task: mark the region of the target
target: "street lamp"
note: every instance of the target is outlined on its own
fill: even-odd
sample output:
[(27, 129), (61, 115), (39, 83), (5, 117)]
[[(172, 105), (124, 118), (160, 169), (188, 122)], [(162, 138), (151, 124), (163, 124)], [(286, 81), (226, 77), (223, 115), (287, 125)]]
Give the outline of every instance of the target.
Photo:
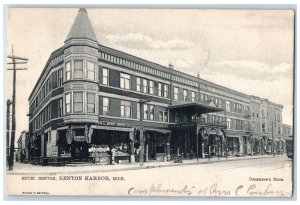
[(143, 122), (144, 114), (144, 104), (148, 102), (152, 102), (148, 99), (141, 99), (139, 100), (140, 106), (140, 146), (141, 146), (139, 154), (139, 163), (140, 161), (139, 165), (142, 166), (143, 166), (144, 156), (144, 149), (145, 151), (144, 143), (145, 145), (144, 140), (144, 126)]

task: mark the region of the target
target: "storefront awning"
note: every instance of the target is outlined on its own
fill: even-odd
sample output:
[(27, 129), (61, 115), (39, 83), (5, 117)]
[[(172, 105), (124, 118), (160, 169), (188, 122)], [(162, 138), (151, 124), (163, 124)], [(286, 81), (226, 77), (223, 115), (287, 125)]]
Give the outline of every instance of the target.
[(239, 137), (238, 135), (226, 135), (226, 137), (236, 138), (240, 138)]
[(160, 129), (150, 128), (144, 128), (144, 131), (153, 131), (158, 132), (164, 134), (168, 134), (172, 132), (169, 130)]
[(224, 111), (224, 109), (217, 107), (215, 103), (213, 101), (209, 100), (210, 101), (196, 102), (176, 102), (173, 104), (168, 106), (170, 110), (175, 109), (189, 108), (192, 109), (198, 109), (199, 113), (203, 114), (208, 113)]
[(94, 129), (104, 130), (117, 131), (130, 132), (134, 131), (134, 128), (117, 127), (107, 126), (91, 125), (91, 128)]

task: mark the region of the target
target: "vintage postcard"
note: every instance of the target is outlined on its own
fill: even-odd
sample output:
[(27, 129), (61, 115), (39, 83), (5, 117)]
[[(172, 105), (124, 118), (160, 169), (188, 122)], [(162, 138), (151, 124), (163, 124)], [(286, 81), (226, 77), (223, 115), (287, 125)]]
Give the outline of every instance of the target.
[(8, 195), (53, 196), (169, 196), (232, 197), (293, 197), (293, 133), (294, 35), (294, 20), (295, 14), (294, 10), (208, 9), (157, 9), (61, 8), (10, 8), (8, 10), (7, 30), (6, 115), (6, 188)]

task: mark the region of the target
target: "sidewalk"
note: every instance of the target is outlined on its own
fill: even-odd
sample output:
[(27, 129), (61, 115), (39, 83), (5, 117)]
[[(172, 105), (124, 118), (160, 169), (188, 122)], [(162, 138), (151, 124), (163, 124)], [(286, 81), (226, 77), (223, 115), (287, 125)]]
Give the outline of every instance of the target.
[[(14, 169), (13, 171), (7, 171), (6, 173), (9, 175), (32, 175), (41, 174), (39, 175), (48, 174), (77, 174), (99, 172), (124, 171), (129, 170), (133, 170), (154, 168), (174, 166), (179, 166), (201, 164), (215, 163), (227, 161), (247, 160), (263, 158), (273, 158), (273, 155), (261, 155), (259, 156), (255, 156), (233, 157), (228, 157), (227, 159), (224, 157), (214, 157), (209, 159), (205, 159), (199, 158), (198, 163), (196, 159), (189, 159), (183, 160), (183, 163), (174, 163), (173, 161), (163, 162), (159, 162), (155, 161), (151, 162), (144, 162), (142, 167), (139, 163), (127, 164), (103, 165), (98, 165), (78, 166), (70, 167), (66, 166), (62, 167), (42, 166), (38, 165), (26, 164), (15, 162)], [(287, 155), (275, 155), (276, 158), (280, 157), (284, 158)]]

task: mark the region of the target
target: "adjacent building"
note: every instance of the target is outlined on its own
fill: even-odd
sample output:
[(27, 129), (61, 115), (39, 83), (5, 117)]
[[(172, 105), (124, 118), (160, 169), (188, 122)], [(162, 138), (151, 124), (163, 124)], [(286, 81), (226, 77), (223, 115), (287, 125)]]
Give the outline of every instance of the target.
[(29, 151), (28, 146), (29, 138), (29, 134), (26, 130), (22, 131), (20, 136), (17, 141), (18, 146), (17, 149), (16, 156), (17, 154), (16, 160), (22, 162), (27, 162), (29, 159)]
[(142, 151), (143, 160), (171, 160), (173, 155), (181, 155), (186, 158), (204, 157), (208, 155), (215, 156), (265, 154), (270, 152), (268, 146), (271, 138), (273, 144), (283, 133), (281, 113), (283, 107), (267, 100), (245, 94), (178, 71), (171, 64), (167, 67), (140, 58), (99, 44), (85, 9), (79, 9), (78, 14), (65, 41), (63, 46), (52, 53), (29, 97), (29, 125), (31, 157), (38, 160), (55, 158), (78, 159), (100, 156), (100, 163), (119, 163), (140, 161), (139, 155)]

